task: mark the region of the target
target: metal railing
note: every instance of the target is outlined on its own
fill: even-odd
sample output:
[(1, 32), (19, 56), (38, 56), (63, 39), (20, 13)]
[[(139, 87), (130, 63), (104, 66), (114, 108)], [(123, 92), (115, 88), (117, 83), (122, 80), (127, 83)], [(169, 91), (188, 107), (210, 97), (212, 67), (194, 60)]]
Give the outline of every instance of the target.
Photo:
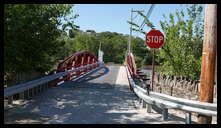
[(182, 98), (179, 98), (163, 94), (155, 92), (150, 91), (148, 96), (146, 90), (138, 86), (134, 81), (131, 75), (130, 71), (126, 65), (127, 74), (129, 81), (131, 87), (135, 94), (142, 100), (143, 104), (143, 106), (146, 106), (147, 104), (147, 112), (151, 112), (152, 105), (154, 105), (162, 109), (162, 117), (164, 120), (168, 119), (168, 109), (175, 109), (185, 111), (186, 113), (185, 115), (186, 123), (189, 124), (191, 123), (191, 113), (196, 113), (208, 116), (217, 116), (217, 104), (201, 102), (197, 101), (190, 100)]
[[(26, 82), (27, 83), (23, 83), (11, 86), (12, 87), (8, 87), (4, 89), (4, 98), (9, 98), (10, 100), (12, 96), (20, 93), (24, 93), (24, 92), (42, 85), (45, 84), (48, 86), (48, 83), (56, 79), (60, 79), (63, 80), (63, 76), (64, 77), (71, 73), (80, 71), (86, 69), (90, 68), (92, 69), (90, 70), (86, 70), (84, 74), (93, 70), (95, 70), (100, 67), (103, 66), (103, 62), (97, 62), (95, 63), (86, 65), (86, 66), (81, 67), (65, 71), (66, 72), (60, 72), (56, 74), (51, 75), (43, 77), (39, 79), (34, 80)], [(91, 68), (92, 66), (94, 68)]]

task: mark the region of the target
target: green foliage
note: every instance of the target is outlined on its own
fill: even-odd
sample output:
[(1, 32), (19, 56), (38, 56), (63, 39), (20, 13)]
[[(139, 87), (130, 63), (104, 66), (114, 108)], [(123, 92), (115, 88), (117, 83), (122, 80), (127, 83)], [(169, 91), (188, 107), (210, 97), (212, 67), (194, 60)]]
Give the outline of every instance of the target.
[[(147, 49), (144, 43), (144, 39), (141, 44), (141, 42), (134, 46), (133, 46), (135, 50), (133, 52), (136, 57), (135, 58), (136, 63), (138, 66), (139, 68), (142, 65), (148, 65), (152, 64), (152, 55), (149, 49)], [(148, 27), (152, 29), (155, 29), (155, 26), (149, 21), (148, 17), (143, 14), (143, 13), (139, 11), (138, 13), (144, 20), (144, 24)], [(141, 28), (140, 28), (141, 26), (136, 24), (136, 23), (129, 21), (126, 22), (131, 25), (132, 25), (132, 30), (134, 31), (139, 32), (145, 35), (147, 33)], [(156, 64), (158, 64), (157, 61)], [(144, 59), (141, 59), (142, 58)]]
[(75, 37), (77, 38), (74, 38), (74, 45), (71, 46), (76, 50), (73, 51), (78, 51), (85, 50), (90, 51), (96, 54), (98, 50), (99, 44), (98, 39), (97, 41), (96, 35), (88, 34), (81, 34)]
[(80, 30), (75, 28), (74, 29), (70, 29), (69, 32), (69, 37), (72, 38), (76, 37), (80, 32)]
[(147, 57), (150, 56), (150, 51), (146, 48), (145, 41), (142, 39), (138, 37), (134, 38), (132, 38), (132, 44), (131, 42), (132, 46), (132, 51), (135, 57), (135, 60), (138, 67), (140, 67), (143, 63), (143, 65), (150, 64), (147, 62), (151, 61), (151, 58)]
[[(202, 51), (203, 33), (203, 28), (202, 13), (203, 7), (195, 4), (187, 8), (187, 15), (184, 15), (184, 11), (176, 11), (175, 14), (163, 15), (165, 19), (164, 21), (160, 21), (161, 27), (164, 32), (166, 36), (165, 44), (160, 50), (156, 50), (156, 64), (160, 64), (161, 66), (159, 69), (160, 72), (167, 75), (179, 75), (189, 77), (193, 79), (198, 79), (200, 74), (201, 58)], [(137, 12), (141, 17), (145, 19), (145, 25), (151, 29), (155, 29), (155, 27), (142, 12)], [(132, 30), (139, 32), (143, 34), (147, 34), (144, 30), (140, 29), (140, 26), (133, 22), (128, 21), (126, 22), (133, 26)], [(146, 55), (141, 62), (143, 64), (152, 64), (150, 51), (147, 51)], [(134, 55), (139, 54), (138, 52)], [(136, 59), (139, 61), (140, 59)]]
[[(198, 79), (200, 74), (200, 69), (202, 49), (203, 35), (203, 26), (201, 16), (202, 18), (202, 7), (197, 5), (192, 5), (191, 7), (187, 8), (188, 12), (187, 16), (189, 17), (187, 19), (183, 18), (185, 17), (183, 11), (178, 11), (177, 10), (175, 14), (169, 14), (169, 20), (165, 19), (164, 21), (160, 21), (161, 26), (166, 36), (165, 44), (159, 52), (158, 56), (159, 56), (158, 60), (164, 60), (160, 62), (161, 66), (159, 70), (159, 71), (167, 75), (176, 75), (185, 76), (194, 79)], [(176, 20), (174, 19), (177, 18)]]
[[(144, 24), (148, 27), (152, 29), (155, 29), (155, 25), (154, 27), (153, 23), (150, 22), (147, 16), (146, 16), (140, 11), (138, 11), (138, 13), (144, 20)], [(140, 26), (133, 22), (129, 21), (126, 22), (131, 25), (132, 25), (133, 29), (132, 27), (132, 30), (135, 31), (139, 32), (145, 35), (146, 33), (146, 32), (142, 30), (144, 29), (140, 29)]]
[[(5, 74), (15, 72), (26, 72), (35, 71), (43, 73), (50, 70), (56, 66), (59, 61), (65, 58), (78, 51), (85, 50), (89, 51), (97, 55), (98, 50), (100, 42), (102, 43), (101, 50), (104, 51), (104, 61), (106, 62), (123, 63), (125, 58), (125, 54), (127, 50), (128, 38), (129, 36), (114, 32), (105, 32), (97, 33), (93, 30), (88, 30), (85, 32), (79, 30), (79, 26), (75, 25), (74, 22), (79, 15), (74, 15), (71, 12), (73, 5), (49, 4), (40, 4), (42, 5), (28, 4), (27, 5), (19, 4), (15, 5), (7, 4), (4, 7), (4, 70)], [(135, 60), (139, 66), (143, 61), (144, 63), (143, 58), (148, 55), (148, 51), (149, 52), (144, 44), (144, 40), (140, 38), (136, 37), (132, 37), (132, 50), (135, 54)]]
[[(64, 46), (60, 49), (59, 56), (60, 59), (65, 58), (74, 53), (78, 51), (85, 50), (89, 51), (95, 54), (96, 56), (98, 53), (99, 45), (101, 42), (101, 49), (104, 53), (104, 62), (112, 62), (121, 64), (123, 63), (125, 58), (125, 54), (127, 50), (128, 38), (128, 36), (114, 32), (105, 32), (97, 33), (93, 30), (88, 30), (84, 32), (80, 30), (76, 30), (74, 34), (76, 36), (72, 37), (68, 36), (59, 38), (59, 42), (64, 43)], [(144, 40), (140, 38), (136, 37), (132, 37), (132, 49), (136, 56), (135, 57), (137, 58), (135, 58), (138, 64), (141, 64), (143, 56), (145, 56), (147, 51), (144, 44)]]
[(68, 15), (71, 13), (72, 5), (52, 4), (5, 4), (4, 7), (4, 72), (18, 72), (35, 71), (44, 72), (50, 70), (54, 65), (57, 60), (57, 53), (64, 43), (57, 40), (58, 37), (62, 36), (66, 36), (66, 32), (57, 28), (61, 27), (64, 30), (68, 30), (68, 28), (76, 28), (77, 26), (73, 24), (74, 19), (77, 18), (77, 15), (73, 16), (74, 17)]
[[(101, 48), (104, 52), (104, 61), (107, 62), (123, 63), (125, 58), (125, 54), (127, 50), (128, 38), (128, 36), (126, 35), (119, 34), (117, 33), (103, 32), (98, 34), (99, 40), (101, 40), (102, 44), (102, 48)], [(145, 47), (144, 42), (144, 40), (138, 37), (132, 37), (131, 45), (131, 49), (135, 56), (137, 64), (141, 64), (142, 59), (145, 54), (146, 54), (147, 50)]]

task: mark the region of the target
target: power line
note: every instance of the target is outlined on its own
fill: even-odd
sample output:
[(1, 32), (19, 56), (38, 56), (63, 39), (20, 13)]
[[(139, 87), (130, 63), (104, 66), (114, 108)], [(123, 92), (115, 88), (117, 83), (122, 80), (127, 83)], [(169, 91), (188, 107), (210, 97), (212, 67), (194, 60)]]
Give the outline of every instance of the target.
[[(156, 4), (151, 4), (150, 8), (147, 13), (146, 16), (148, 18), (149, 18), (149, 17), (152, 12), (155, 5)], [(139, 30), (143, 29), (145, 21), (146, 20), (148, 19), (145, 19), (144, 19), (141, 25), (140, 24)]]
[(132, 19), (132, 20), (137, 19), (135, 18), (139, 15), (137, 13)]
[[(152, 4), (146, 15), (147, 18), (149, 18), (150, 14), (151, 14), (153, 9), (155, 5), (153, 4)], [(140, 27), (141, 28), (143, 29), (144, 25), (146, 19), (144, 19)]]

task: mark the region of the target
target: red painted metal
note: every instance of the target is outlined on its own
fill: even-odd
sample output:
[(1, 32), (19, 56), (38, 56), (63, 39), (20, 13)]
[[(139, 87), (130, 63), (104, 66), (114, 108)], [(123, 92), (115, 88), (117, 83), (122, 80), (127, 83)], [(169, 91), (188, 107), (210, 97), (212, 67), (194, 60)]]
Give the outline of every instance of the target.
[(137, 74), (137, 70), (135, 61), (134, 57), (132, 53), (128, 53), (127, 58), (127, 66), (130, 73), (132, 77), (137, 77), (138, 75)]
[(163, 33), (162, 33), (158, 30), (152, 30), (146, 34), (146, 41), (145, 42), (148, 47), (154, 49), (159, 49), (164, 43), (164, 37)]
[[(138, 77), (137, 72), (137, 70), (134, 57), (132, 53), (128, 53), (126, 60), (126, 64), (128, 69), (131, 76), (131, 77), (136, 78)], [(132, 90), (133, 92), (133, 89), (131, 85), (132, 84), (129, 84), (131, 92)]]
[[(59, 63), (57, 68), (56, 73), (61, 72), (63, 72), (72, 69), (82, 67), (86, 65), (91, 64), (98, 62), (98, 60), (95, 55), (90, 52), (86, 51), (81, 51), (77, 52), (68, 57), (61, 62)], [(78, 71), (75, 73), (71, 73), (65, 76), (61, 79), (57, 79), (51, 82), (50, 85), (54, 85), (54, 87), (58, 83), (62, 81), (70, 80), (74, 77), (77, 77), (84, 73), (93, 69), (99, 66), (99, 64), (96, 65), (86, 69), (80, 70), (82, 71)]]

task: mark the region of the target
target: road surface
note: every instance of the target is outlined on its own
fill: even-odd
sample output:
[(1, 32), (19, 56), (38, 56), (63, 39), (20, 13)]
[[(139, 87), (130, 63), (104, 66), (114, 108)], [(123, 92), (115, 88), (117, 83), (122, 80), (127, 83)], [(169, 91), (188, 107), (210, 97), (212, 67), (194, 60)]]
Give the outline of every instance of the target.
[[(184, 116), (183, 118), (170, 115), (168, 121), (163, 121), (161, 116), (162, 115), (154, 111), (150, 114), (146, 113), (146, 109), (140, 108), (139, 106), (138, 100), (134, 93), (129, 90), (128, 79), (127, 79), (125, 67), (121, 66), (109, 66), (103, 68), (96, 72), (81, 79), (77, 81), (68, 81), (62, 84), (58, 87), (53, 87), (35, 97), (30, 101), (24, 104), (19, 104), (16, 108), (5, 110), (4, 115), (4, 122), (8, 124), (10, 123), (23, 124), (91, 124), (151, 124), (172, 123), (174, 124), (185, 123)], [(169, 112), (173, 113), (173, 110), (169, 110)]]

